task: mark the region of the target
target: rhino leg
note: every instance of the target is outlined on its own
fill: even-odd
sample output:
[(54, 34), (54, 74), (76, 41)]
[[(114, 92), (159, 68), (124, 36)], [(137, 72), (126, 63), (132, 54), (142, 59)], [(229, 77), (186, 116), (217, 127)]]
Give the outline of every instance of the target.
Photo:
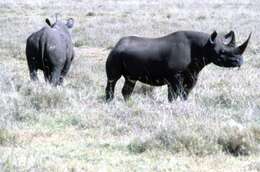
[(135, 83), (136, 85), (136, 80), (131, 80), (127, 78), (125, 78), (125, 82), (123, 87), (122, 90), (122, 94), (124, 98), (125, 101), (129, 100), (130, 97), (134, 89)]
[(107, 84), (105, 92), (106, 96), (106, 100), (107, 102), (111, 101), (114, 97), (114, 90), (116, 83), (122, 75), (122, 68), (121, 61), (117, 60), (121, 58), (116, 58), (116, 56), (114, 56), (114, 52), (112, 51), (109, 56), (106, 63), (106, 68), (107, 80)]
[(35, 68), (34, 70), (30, 70), (30, 76), (31, 80), (36, 81), (38, 80), (37, 71)]
[(171, 79), (167, 79), (168, 91), (168, 98), (169, 102), (173, 102), (172, 101), (177, 99), (179, 95), (180, 96), (185, 95), (184, 92), (183, 88), (181, 84), (180, 78), (176, 77), (172, 77)]
[(50, 82), (51, 78), (51, 76), (50, 69), (46, 67), (45, 66), (44, 72), (43, 70), (45, 82)]
[(178, 96), (177, 92), (173, 89), (172, 85), (169, 84), (168, 87), (168, 101), (171, 102), (174, 100), (175, 100), (179, 97)]
[(62, 84), (63, 83), (63, 79), (67, 74), (69, 70), (71, 65), (71, 61), (69, 60), (67, 60), (61, 72), (60, 79), (59, 80), (59, 84)]
[(34, 61), (35, 58), (27, 55), (27, 60), (29, 69), (30, 79), (34, 81), (37, 81), (38, 79), (37, 73), (37, 69), (36, 65)]
[(182, 92), (181, 99), (183, 100), (187, 100), (188, 98), (188, 96), (191, 91), (196, 84), (198, 76), (198, 74), (197, 73), (193, 73), (187, 72), (189, 73), (184, 73), (183, 78), (184, 78), (183, 81), (183, 87), (182, 87), (184, 91)]
[(175, 101), (178, 97), (180, 97), (180, 99), (184, 101), (187, 100), (189, 92), (183, 89), (182, 86), (168, 86), (168, 98), (169, 102), (172, 102), (174, 98)]
[(61, 67), (54, 67), (51, 72), (51, 78), (50, 83), (55, 86), (57, 86), (59, 84), (61, 73), (61, 69), (62, 71)]
[(113, 80), (109, 80), (108, 78), (106, 89), (106, 100), (107, 102), (111, 101), (114, 97), (114, 91), (116, 83), (118, 79)]
[(188, 96), (190, 91), (186, 90), (182, 90), (180, 96), (181, 100), (185, 100), (184, 101), (188, 99)]

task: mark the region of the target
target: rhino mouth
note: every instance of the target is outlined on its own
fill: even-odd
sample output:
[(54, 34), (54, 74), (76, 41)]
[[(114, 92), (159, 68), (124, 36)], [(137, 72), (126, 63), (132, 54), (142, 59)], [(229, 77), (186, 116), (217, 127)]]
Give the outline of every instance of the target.
[(234, 67), (236, 67), (240, 68), (243, 63), (243, 58), (233, 58), (229, 60), (231, 65)]
[(243, 63), (243, 58), (231, 58), (227, 59), (224, 60), (222, 59), (217, 59), (215, 62), (216, 65), (223, 67), (238, 67), (240, 68)]

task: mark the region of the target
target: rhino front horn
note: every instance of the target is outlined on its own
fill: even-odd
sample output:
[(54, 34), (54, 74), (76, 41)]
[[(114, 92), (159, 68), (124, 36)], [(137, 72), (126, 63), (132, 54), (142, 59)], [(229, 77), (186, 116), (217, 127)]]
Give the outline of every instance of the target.
[(251, 32), (248, 38), (243, 44), (238, 47), (237, 48), (237, 49), (239, 53), (239, 54), (243, 54), (243, 53), (245, 50), (251, 37)]

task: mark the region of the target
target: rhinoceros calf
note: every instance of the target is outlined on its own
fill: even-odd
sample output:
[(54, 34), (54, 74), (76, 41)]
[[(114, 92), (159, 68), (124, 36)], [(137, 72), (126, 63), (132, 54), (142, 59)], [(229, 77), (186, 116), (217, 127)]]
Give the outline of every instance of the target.
[(215, 30), (212, 34), (190, 31), (179, 31), (166, 36), (154, 39), (137, 37), (133, 36), (122, 38), (111, 51), (107, 59), (106, 64), (107, 83), (106, 90), (106, 100), (109, 101), (113, 99), (115, 85), (118, 79), (124, 75), (125, 81), (122, 91), (123, 96), (126, 101), (129, 98), (134, 88), (136, 81), (140, 81), (144, 83), (156, 86), (168, 85), (168, 99), (170, 102), (174, 99), (180, 98), (186, 100), (191, 90), (196, 83), (200, 71), (208, 64), (213, 63), (216, 65), (223, 67), (239, 67), (243, 64), (243, 59), (242, 55), (248, 44), (251, 34), (248, 38), (242, 45), (235, 47), (235, 35), (233, 31), (231, 31), (223, 37), (218, 36), (217, 32)]
[(46, 19), (47, 26), (44, 27), (38, 31), (33, 33), (28, 37), (26, 47), (26, 53), (27, 59), (30, 75), (31, 80), (38, 80), (37, 74), (37, 70), (40, 69), (43, 71), (45, 80), (47, 82), (49, 82), (55, 86), (56, 86), (62, 83), (65, 76), (69, 70), (72, 61), (74, 57), (74, 52), (70, 33), (69, 29), (73, 28), (74, 22), (73, 18), (68, 19), (65, 24), (64, 22), (58, 20), (56, 15), (56, 22), (52, 24), (50, 23), (49, 19)]

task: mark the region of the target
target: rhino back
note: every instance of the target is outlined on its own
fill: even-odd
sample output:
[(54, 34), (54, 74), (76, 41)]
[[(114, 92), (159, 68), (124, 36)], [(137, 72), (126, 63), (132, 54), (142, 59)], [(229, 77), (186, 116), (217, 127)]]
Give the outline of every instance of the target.
[(122, 61), (125, 66), (135, 66), (135, 71), (140, 68), (140, 72), (145, 69), (153, 73), (158, 70), (157, 74), (159, 75), (168, 71), (174, 70), (175, 71), (184, 70), (188, 66), (191, 61), (190, 56), (190, 45), (186, 37), (183, 33), (176, 33), (176, 34), (163, 37), (159, 38), (148, 38), (136, 37), (132, 36), (130, 37), (126, 37), (120, 40), (116, 46), (113, 51), (119, 52)]
[(41, 37), (40, 40), (39, 39), (41, 45), (44, 46), (45, 56), (52, 64), (57, 65), (63, 65), (67, 59), (67, 58), (71, 58), (72, 54), (72, 44), (70, 36), (65, 33), (64, 33), (59, 30), (50, 28), (46, 28), (43, 32)]

